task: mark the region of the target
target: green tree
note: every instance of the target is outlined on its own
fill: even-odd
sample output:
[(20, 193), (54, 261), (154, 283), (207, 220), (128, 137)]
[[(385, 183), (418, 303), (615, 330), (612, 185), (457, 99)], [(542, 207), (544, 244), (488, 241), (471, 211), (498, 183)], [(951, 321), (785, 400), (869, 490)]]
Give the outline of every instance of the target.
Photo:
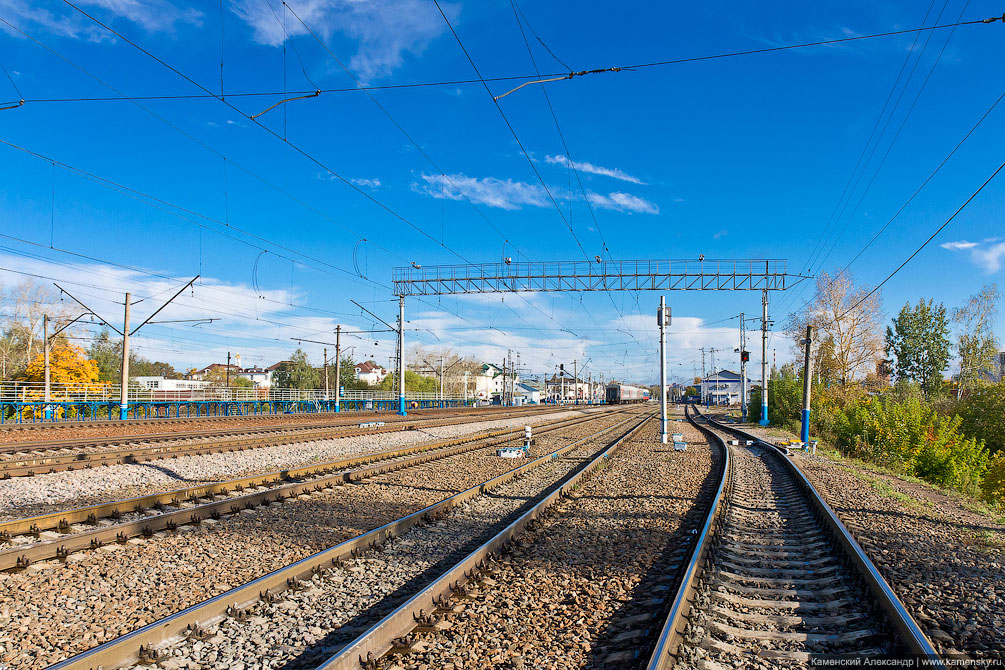
[(995, 362), (998, 346), (998, 342), (992, 331), (997, 310), (997, 303), (1001, 296), (996, 284), (982, 286), (981, 291), (971, 297), (963, 307), (953, 310), (952, 320), (962, 326), (958, 338), (958, 350), (961, 367), (959, 380), (961, 391), (968, 392), (975, 388), (995, 370)]
[(273, 377), (274, 384), (279, 388), (298, 389), (316, 389), (320, 387), (321, 381), (319, 371), (308, 363), (307, 354), (298, 348), (287, 361), (283, 361), (275, 371)]
[[(99, 381), (115, 383), (120, 382), (121, 372), (122, 342), (118, 337), (113, 339), (107, 329), (103, 329), (92, 341), (87, 351), (88, 357), (96, 362), (99, 372)], [(174, 369), (169, 363), (161, 362), (152, 362), (130, 350), (129, 367), (130, 377), (145, 376), (162, 376), (173, 379), (180, 379), (183, 375)]]
[(895, 358), (895, 372), (898, 380), (909, 380), (918, 382), (925, 394), (931, 396), (940, 392), (942, 385), (942, 373), (948, 367), (950, 355), (950, 330), (946, 309), (942, 304), (936, 305), (931, 301), (920, 300), (916, 306), (905, 304), (893, 322), (893, 327), (886, 328), (886, 353)]
[(961, 402), (956, 409), (962, 420), (961, 429), (968, 436), (983, 440), (991, 453), (1005, 453), (1005, 381), (978, 388)]
[[(792, 363), (784, 365), (768, 380), (768, 415), (770, 424), (787, 428), (791, 430), (798, 430), (801, 420), (802, 398), (802, 375)], [(753, 422), (759, 422), (761, 417), (761, 389), (751, 389), (748, 405), (748, 421)]]
[[(438, 391), (438, 380), (433, 377), (426, 377), (412, 371), (406, 369), (405, 374), (405, 388), (406, 392), (433, 392)], [(388, 375), (377, 388), (384, 390), (397, 390), (397, 374), (393, 373)]]

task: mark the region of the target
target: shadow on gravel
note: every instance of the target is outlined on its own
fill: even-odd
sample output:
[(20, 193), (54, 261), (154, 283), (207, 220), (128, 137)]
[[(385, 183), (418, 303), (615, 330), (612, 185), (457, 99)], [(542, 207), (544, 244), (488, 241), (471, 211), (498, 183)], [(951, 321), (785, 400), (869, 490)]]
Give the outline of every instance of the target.
[(172, 479), (185, 482), (204, 481), (202, 478), (193, 479), (184, 477), (180, 475), (175, 471), (165, 466), (157, 465), (153, 462), (142, 462), (140, 463), (134, 463), (133, 465), (144, 467), (159, 471), (166, 475)]
[[(523, 504), (477, 536), (469, 538), (463, 545), (403, 584), (397, 589), (351, 619), (338, 629), (331, 632), (314, 644), (306, 648), (284, 665), (277, 666), (277, 670), (306, 670), (315, 668), (410, 598), (527, 511), (560, 485), (556, 483), (529, 500), (520, 496), (508, 496), (490, 493), (484, 495), (500, 499), (524, 499)], [(600, 448), (590, 459), (602, 452)], [(407, 539), (408, 533), (402, 536)]]
[(897, 511), (850, 507), (844, 506), (835, 506), (834, 511), (840, 514), (856, 514), (866, 516), (874, 516), (893, 517), (911, 520), (922, 520), (933, 524), (953, 527), (967, 530), (1001, 532), (1002, 526), (992, 523), (987, 525), (956, 522), (942, 517), (934, 517), (925, 513), (911, 514)]
[[(630, 601), (608, 619), (604, 628), (598, 631), (583, 668), (627, 668), (644, 667), (650, 656), (686, 567), (691, 545), (695, 537), (690, 531), (700, 528), (708, 504), (718, 485), (718, 474), (722, 459), (722, 454), (716, 450), (711, 470), (702, 483), (698, 498), (704, 503), (692, 505), (682, 519), (677, 532), (668, 536), (663, 553), (654, 560), (650, 569), (640, 580), (630, 595)], [(641, 633), (648, 630), (646, 637), (632, 635), (636, 631)], [(643, 512), (637, 516), (644, 520), (648, 515)], [(668, 570), (674, 563), (678, 564), (676, 569)], [(666, 499), (680, 499), (667, 495)], [(683, 546), (688, 550), (680, 552)]]

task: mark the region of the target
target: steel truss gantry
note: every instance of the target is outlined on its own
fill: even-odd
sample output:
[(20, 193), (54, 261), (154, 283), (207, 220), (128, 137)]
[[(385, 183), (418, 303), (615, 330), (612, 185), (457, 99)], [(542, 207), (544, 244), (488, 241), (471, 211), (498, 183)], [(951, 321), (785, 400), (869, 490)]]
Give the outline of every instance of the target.
[(392, 275), (394, 294), (401, 297), (459, 294), (514, 292), (550, 292), (714, 290), (784, 291), (809, 277), (787, 273), (787, 261), (780, 259), (699, 259), (668, 259), (596, 261), (540, 261), (459, 265), (395, 267)]

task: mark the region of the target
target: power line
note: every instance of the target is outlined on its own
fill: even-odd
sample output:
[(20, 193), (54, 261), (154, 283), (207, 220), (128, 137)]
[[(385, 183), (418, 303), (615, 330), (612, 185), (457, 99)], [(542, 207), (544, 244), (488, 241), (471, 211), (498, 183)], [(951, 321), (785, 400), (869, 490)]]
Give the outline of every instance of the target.
[[(618, 67), (598, 68), (574, 72), (567, 71), (548, 73), (540, 76), (567, 79), (594, 74), (622, 72), (711, 60), (724, 59), (867, 40), (935, 30), (958, 26), (990, 23), (1003, 20), (1004, 16), (955, 23), (921, 27), (863, 35), (745, 50), (741, 50), (643, 63)], [(538, 78), (538, 74), (523, 74), (471, 79), (460, 79), (392, 84), (320, 89), (320, 94), (439, 87), (470, 85), (492, 82), (531, 80)], [(208, 92), (203, 94), (164, 94), (122, 97), (90, 97), (84, 96), (52, 98), (25, 98), (24, 103), (58, 103), (131, 101), (152, 100), (178, 100), (220, 98), (219, 94)], [(254, 92), (229, 92), (225, 97), (232, 98), (275, 96), (286, 95), (284, 91), (258, 91)], [(289, 92), (294, 95), (304, 95), (314, 93), (316, 89)]]
[(391, 207), (364, 190), (342, 175), (330, 168), (323, 162), (296, 144), (289, 141), (251, 116), (245, 113), (222, 96), (218, 96), (201, 84), (119, 32), (82, 9), (68, 0), (62, 1), (84, 16), (169, 70), (205, 92), (210, 94), (235, 112), (241, 115), (322, 169), (341, 181), (348, 187), (372, 202), (395, 218), (455, 256), (467, 263), (471, 262), (462, 255), (441, 242)]
[(963, 209), (967, 207), (970, 203), (994, 178), (1003, 169), (1005, 169), (1005, 162), (1003, 162), (982, 184), (977, 190), (972, 193), (962, 205), (921, 244), (918, 248), (881, 282), (836, 319), (839, 320), (858, 306), (877, 291), (919, 253), (945, 228), (949, 225)]

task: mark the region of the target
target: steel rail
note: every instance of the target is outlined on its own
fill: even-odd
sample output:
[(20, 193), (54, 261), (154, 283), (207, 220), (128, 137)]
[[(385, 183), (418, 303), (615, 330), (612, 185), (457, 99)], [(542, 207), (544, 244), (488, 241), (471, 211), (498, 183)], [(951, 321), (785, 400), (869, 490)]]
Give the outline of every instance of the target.
[(572, 490), (587, 476), (603, 465), (624, 442), (656, 415), (649, 413), (590, 462), (562, 480), (550, 494), (415, 595), (319, 666), (317, 670), (358, 670), (361, 663), (383, 656), (393, 647), (392, 641), (411, 633), (422, 613), (436, 611), (439, 603), (448, 598), (458, 585), (466, 583), (473, 575), (477, 575), (480, 564), (526, 530), (531, 523)]
[(197, 424), (209, 424), (227, 421), (247, 421), (266, 418), (287, 418), (291, 420), (300, 420), (318, 418), (351, 418), (388, 417), (384, 420), (409, 420), (414, 417), (423, 416), (453, 416), (472, 412), (489, 414), (513, 409), (494, 406), (467, 409), (459, 408), (450, 408), (446, 410), (438, 408), (421, 408), (410, 410), (408, 418), (400, 417), (390, 411), (377, 411), (369, 410), (336, 412), (330, 411), (288, 414), (260, 414), (220, 415), (189, 417), (154, 417), (141, 419), (79, 420), (17, 423), (10, 421), (0, 424), (0, 434), (18, 432), (45, 432), (51, 430), (70, 428), (90, 428)]
[[(348, 428), (364, 422), (358, 417), (343, 416), (346, 420), (334, 422), (295, 423), (188, 431), (172, 431), (160, 433), (147, 433), (70, 438), (58, 440), (40, 440), (0, 443), (0, 455), (23, 452), (28, 453), (36, 451), (95, 447), (189, 439), (248, 436), (266, 433), (320, 432), (333, 429)], [(557, 411), (558, 408), (541, 408), (501, 412), (483, 412), (476, 410), (465, 413), (457, 412), (414, 417), (384, 416), (381, 422), (390, 425), (412, 424), (426, 426), (442, 421), (463, 421), (468, 419), (505, 418), (516, 416), (530, 416)], [(116, 422), (120, 427), (122, 422)], [(92, 427), (86, 424), (82, 427)]]
[[(363, 422), (354, 416), (351, 420), (300, 424), (286, 424), (191, 431), (172, 431), (161, 433), (147, 433), (70, 438), (59, 440), (37, 440), (0, 444), (0, 454), (47, 450), (97, 447), (113, 445), (207, 438), (250, 436), (260, 434), (294, 432), (320, 433), (334, 429), (350, 428)], [(487, 416), (497, 417), (530, 416), (556, 410), (536, 408), (532, 410), (487, 413), (473, 412), (469, 414), (455, 413), (414, 417), (386, 417), (381, 423), (388, 425), (432, 425), (437, 422), (463, 421), (472, 418), (482, 419)]]
[(718, 487), (707, 512), (701, 529), (689, 552), (687, 567), (684, 571), (665, 623), (661, 631), (649, 661), (646, 666), (646, 670), (666, 670), (675, 664), (677, 650), (684, 635), (693, 601), (694, 592), (705, 566), (707, 555), (710, 550), (720, 516), (724, 506), (720, 504), (727, 494), (727, 483), (730, 479), (732, 466), (729, 450), (724, 442), (711, 431), (704, 430), (692, 419), (685, 406), (685, 416), (691, 424), (713, 441), (718, 443), (723, 453), (723, 460)]
[[(740, 439), (751, 440), (756, 444), (771, 447), (768, 453), (773, 453), (783, 462), (798, 486), (804, 491), (825, 527), (836, 541), (865, 584), (895, 631), (908, 654), (925, 658), (928, 667), (945, 668), (945, 664), (925, 634), (862, 547), (798, 466), (788, 456), (787, 452), (756, 436), (734, 427), (722, 424), (696, 411), (708, 424)], [(715, 435), (710, 429), (692, 421), (699, 430)], [(652, 668), (671, 667), (668, 665), (659, 665)]]
[(406, 532), (414, 526), (435, 520), (453, 508), (499, 487), (524, 473), (568, 452), (583, 442), (616, 429), (634, 419), (630, 417), (548, 454), (431, 505), (256, 579), (51, 666), (48, 670), (92, 670), (118, 668), (137, 662), (141, 653), (149, 653), (158, 646), (180, 638), (189, 630), (211, 624), (231, 614), (237, 614), (253, 602), (280, 592), (315, 574), (363, 551), (381, 546), (390, 539)]
[[(211, 442), (199, 442), (192, 444), (166, 444), (151, 446), (137, 446), (104, 451), (49, 455), (42, 454), (24, 458), (0, 460), (0, 479), (90, 468), (98, 466), (135, 463), (170, 458), (281, 445), (307, 441), (315, 439), (336, 439), (468, 423), (478, 420), (466, 418), (429, 418), (422, 423), (410, 422), (392, 422), (384, 426), (358, 427), (312, 427), (304, 430), (286, 431), (279, 429), (264, 431), (278, 434), (258, 436), (237, 436), (226, 440), (227, 432), (219, 433), (222, 438)], [(164, 441), (192, 439), (188, 436), (165, 437)], [(137, 440), (124, 440), (127, 445), (130, 441), (146, 442), (145, 436), (137, 436)], [(498, 418), (510, 418), (514, 415), (504, 415)], [(124, 441), (112, 439), (112, 444)], [(532, 416), (547, 412), (535, 412)], [(526, 416), (520, 412), (515, 416)]]
[[(162, 505), (182, 508), (94, 529), (47, 539), (33, 544), (16, 546), (0, 551), (0, 570), (22, 569), (37, 561), (56, 558), (65, 560), (71, 552), (97, 548), (109, 542), (123, 543), (134, 537), (143, 536), (208, 519), (219, 520), (224, 516), (321, 490), (468, 452), (502, 445), (522, 435), (522, 430), (507, 429), (476, 434), (429, 444), (370, 454), (269, 473), (30, 517), (0, 523), (0, 540), (18, 535), (33, 534), (37, 536), (50, 529), (69, 529), (70, 524), (83, 522), (97, 524), (99, 519), (137, 513)], [(577, 424), (619, 414), (623, 411), (561, 419), (539, 426), (537, 435), (545, 434)], [(243, 493), (244, 488), (271, 487), (266, 490)], [(217, 495), (229, 495), (225, 500), (211, 500)], [(371, 463), (377, 464), (355, 469), (345, 469)], [(415, 453), (419, 455), (395, 461)]]

